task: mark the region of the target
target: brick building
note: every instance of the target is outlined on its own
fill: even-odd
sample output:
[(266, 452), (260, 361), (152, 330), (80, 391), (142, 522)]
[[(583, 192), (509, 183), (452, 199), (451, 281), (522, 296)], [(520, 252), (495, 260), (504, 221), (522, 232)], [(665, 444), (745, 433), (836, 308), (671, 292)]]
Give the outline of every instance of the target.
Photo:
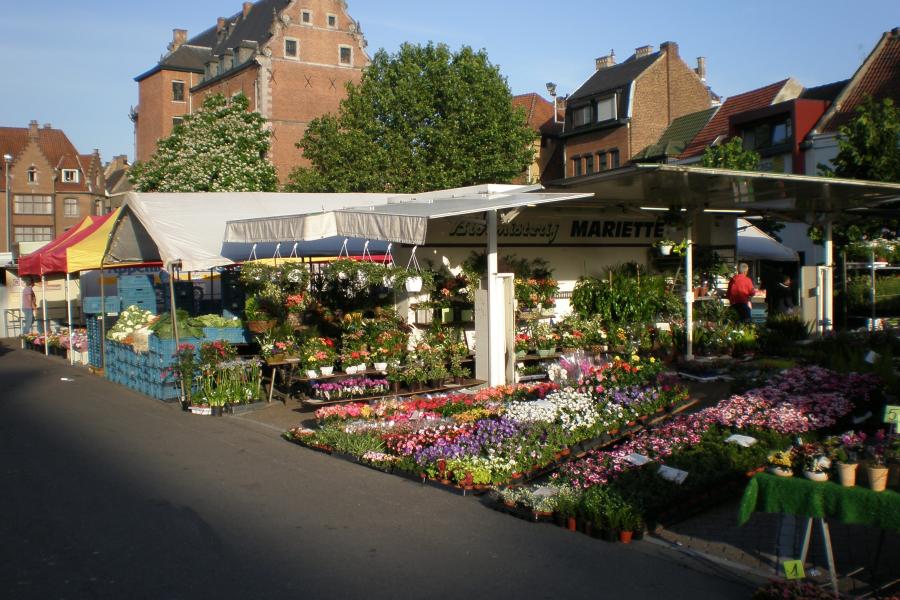
[(241, 11), (229, 17), (218, 17), (216, 25), (191, 38), (184, 29), (175, 29), (168, 51), (154, 67), (135, 78), (139, 86), (139, 102), (132, 115), (135, 125), (136, 161), (146, 160), (155, 152), (157, 140), (169, 136), (176, 122), (200, 107), (206, 96), (217, 93), (229, 96), (242, 92), (250, 99), (250, 110), (256, 110), (267, 119), (272, 132), (270, 157), (282, 182), (294, 167), (307, 164), (296, 145), (311, 120), (327, 112), (336, 112), (347, 82), (359, 83), (363, 67), (370, 63), (360, 25), (350, 17), (344, 0), (261, 0), (257, 2), (244, 2)]
[[(0, 127), (0, 156), (8, 155), (12, 157), (9, 167), (9, 196), (12, 206), (12, 243), (49, 241), (88, 215), (99, 214), (104, 210), (105, 186), (103, 167), (98, 149), (91, 154), (80, 154), (62, 130), (52, 128), (49, 124), (40, 127), (37, 121), (32, 121), (27, 128)], [(0, 249), (7, 250), (6, 161), (0, 165), (0, 198), (3, 202), (3, 209), (0, 213)]]
[(522, 176), (515, 179), (512, 183), (529, 184), (552, 180), (562, 177), (562, 148), (558, 138), (562, 130), (562, 118), (554, 118), (554, 104), (535, 93), (529, 93), (515, 96), (511, 99), (514, 106), (525, 110), (528, 126), (540, 136), (534, 143), (533, 148), (535, 153), (533, 162)]
[(651, 46), (640, 47), (624, 62), (616, 64), (614, 53), (595, 60), (596, 72), (567, 99), (565, 124), (562, 139), (564, 147), (565, 177), (575, 177), (622, 166), (646, 147), (656, 142), (675, 118), (711, 107), (711, 93), (705, 83), (705, 63), (699, 58), (697, 70), (693, 69), (682, 60), (676, 42), (664, 42), (656, 53)]

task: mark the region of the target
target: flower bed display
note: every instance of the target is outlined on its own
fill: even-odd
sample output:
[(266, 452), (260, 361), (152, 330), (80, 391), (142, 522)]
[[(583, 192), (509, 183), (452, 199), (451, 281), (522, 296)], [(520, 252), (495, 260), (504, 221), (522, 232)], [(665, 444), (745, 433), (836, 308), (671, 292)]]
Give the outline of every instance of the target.
[[(645, 522), (666, 522), (697, 510), (710, 501), (743, 488), (746, 473), (764, 465), (771, 451), (787, 446), (798, 436), (833, 427), (856, 406), (868, 406), (879, 382), (870, 375), (842, 375), (817, 367), (801, 367), (784, 372), (768, 385), (733, 396), (694, 414), (677, 416), (655, 428), (641, 432), (614, 448), (590, 451), (581, 459), (564, 464), (551, 478), (548, 486), (505, 493), (500, 499), (526, 510), (546, 512), (548, 508), (590, 524), (595, 530), (621, 529), (627, 525), (643, 529)], [(756, 441), (733, 437), (736, 432)], [(617, 389), (612, 395), (624, 393)]]
[(369, 405), (355, 404), (320, 408), (316, 413), (318, 424), (316, 429), (297, 428), (286, 433), (288, 439), (304, 445), (351, 455), (355, 460), (466, 488), (508, 483), (542, 473), (574, 449), (583, 453), (584, 446), (611, 442), (626, 428), (638, 429), (637, 421), (684, 400), (687, 393), (661, 375), (658, 363), (636, 360), (632, 362), (617, 361), (600, 365), (569, 365), (574, 385), (566, 387), (548, 383), (491, 388), (472, 394), (453, 394), (429, 398), (383, 401)]

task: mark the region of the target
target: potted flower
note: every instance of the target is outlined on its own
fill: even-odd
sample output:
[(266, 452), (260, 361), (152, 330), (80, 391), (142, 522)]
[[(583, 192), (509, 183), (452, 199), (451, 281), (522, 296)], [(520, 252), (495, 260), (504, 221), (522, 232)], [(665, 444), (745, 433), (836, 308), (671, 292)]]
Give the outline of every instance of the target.
[(776, 476), (787, 477), (793, 476), (794, 449), (790, 448), (789, 449), (776, 451), (770, 454), (767, 459), (768, 465), (768, 471)]
[(274, 327), (276, 323), (268, 312), (263, 309), (257, 297), (251, 295), (245, 302), (244, 312), (248, 329), (253, 333), (263, 333), (268, 331)]
[(679, 255), (683, 253), (685, 248), (685, 242), (678, 243), (673, 240), (666, 238), (654, 242), (653, 246), (657, 248), (661, 256), (668, 256), (674, 254)]
[(296, 330), (301, 328), (302, 324), (301, 316), (305, 309), (306, 305), (306, 297), (303, 293), (289, 294), (285, 299), (285, 308), (287, 312), (287, 319), (289, 324)]
[(560, 339), (559, 335), (550, 325), (541, 323), (534, 328), (534, 341), (539, 357), (546, 358), (552, 356), (555, 352)]
[(320, 370), (323, 376), (328, 376), (332, 374), (336, 354), (334, 348), (334, 343), (330, 338), (322, 337), (310, 337), (303, 346), (301, 356), (304, 365), (308, 375), (310, 371)]
[(531, 337), (526, 333), (522, 332), (515, 335), (515, 344), (516, 356), (519, 358), (525, 357), (532, 343)]
[(820, 444), (810, 443), (802, 446), (800, 450), (804, 475), (807, 479), (814, 481), (828, 481), (828, 471), (831, 466), (831, 461)]
[(858, 466), (858, 457), (864, 448), (865, 434), (848, 431), (842, 435), (830, 438), (826, 442), (832, 449), (829, 457), (836, 466), (839, 481), (842, 486), (851, 487), (855, 485)]
[(868, 448), (871, 459), (869, 464), (866, 470), (870, 489), (877, 492), (885, 491), (889, 470), (885, 462), (885, 453), (890, 441), (884, 430), (878, 430), (873, 437), (873, 441)]

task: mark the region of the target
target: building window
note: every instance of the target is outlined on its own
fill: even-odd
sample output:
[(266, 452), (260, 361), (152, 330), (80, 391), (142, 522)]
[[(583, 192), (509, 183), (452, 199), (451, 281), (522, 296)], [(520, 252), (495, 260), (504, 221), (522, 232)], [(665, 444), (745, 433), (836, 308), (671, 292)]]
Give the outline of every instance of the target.
[(27, 182), (32, 184), (37, 183), (38, 177), (38, 172), (35, 166), (31, 166), (27, 171)]
[(776, 146), (790, 142), (793, 136), (791, 119), (787, 118), (779, 121), (763, 123), (747, 127), (741, 132), (744, 148), (750, 150), (763, 150)]
[(74, 198), (64, 198), (64, 217), (80, 217), (80, 209), (78, 199)]
[(53, 238), (53, 227), (29, 226), (15, 226), (14, 233), (15, 242), (40, 242), (51, 241)]
[(578, 127), (586, 125), (591, 122), (592, 112), (592, 105), (586, 105), (573, 110), (573, 126)]
[(348, 46), (339, 46), (339, 60), (341, 65), (346, 65), (351, 66), (353, 61), (352, 60), (352, 48)]
[(585, 166), (584, 170), (585, 174), (592, 174), (594, 171), (594, 159), (593, 155), (588, 155), (584, 158)]
[(172, 81), (172, 101), (179, 102), (184, 102), (184, 92), (185, 86), (183, 81)]
[(582, 157), (574, 157), (573, 160), (573, 176), (577, 177), (582, 175)]
[(79, 183), (79, 173), (77, 169), (62, 169), (62, 182), (67, 183)]
[(606, 152), (601, 152), (597, 154), (598, 160), (598, 171), (603, 171), (608, 169), (608, 156)]
[(51, 196), (35, 195), (16, 195), (14, 198), (14, 213), (26, 215), (49, 215), (53, 214), (53, 204)]
[(619, 151), (616, 149), (609, 151), (609, 155), (610, 167), (612, 169), (617, 169), (620, 165)]
[(184, 118), (182, 117), (174, 117), (173, 116), (172, 121), (173, 130), (177, 127), (183, 124)]
[(327, 24), (329, 28), (337, 28), (337, 16), (333, 14), (328, 14), (327, 17)]
[(304, 24), (311, 24), (312, 19), (311, 15), (311, 11), (307, 10), (302, 10), (301, 13), (301, 22)]
[(612, 120), (617, 118), (616, 111), (616, 103), (615, 96), (612, 96), (602, 99), (597, 102), (597, 121), (598, 123)]
[(292, 38), (285, 38), (284, 43), (284, 55), (286, 58), (297, 59), (299, 58), (299, 44), (297, 40)]

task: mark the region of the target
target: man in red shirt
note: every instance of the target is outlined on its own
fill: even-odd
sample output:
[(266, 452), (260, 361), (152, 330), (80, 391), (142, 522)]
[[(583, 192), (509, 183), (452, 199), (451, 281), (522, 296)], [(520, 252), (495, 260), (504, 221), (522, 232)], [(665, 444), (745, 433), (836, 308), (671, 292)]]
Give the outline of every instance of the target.
[(739, 263), (739, 272), (732, 277), (729, 282), (726, 295), (731, 305), (737, 314), (740, 322), (748, 323), (751, 322), (751, 303), (750, 299), (755, 295), (756, 291), (752, 281), (747, 275), (750, 267), (745, 263)]

